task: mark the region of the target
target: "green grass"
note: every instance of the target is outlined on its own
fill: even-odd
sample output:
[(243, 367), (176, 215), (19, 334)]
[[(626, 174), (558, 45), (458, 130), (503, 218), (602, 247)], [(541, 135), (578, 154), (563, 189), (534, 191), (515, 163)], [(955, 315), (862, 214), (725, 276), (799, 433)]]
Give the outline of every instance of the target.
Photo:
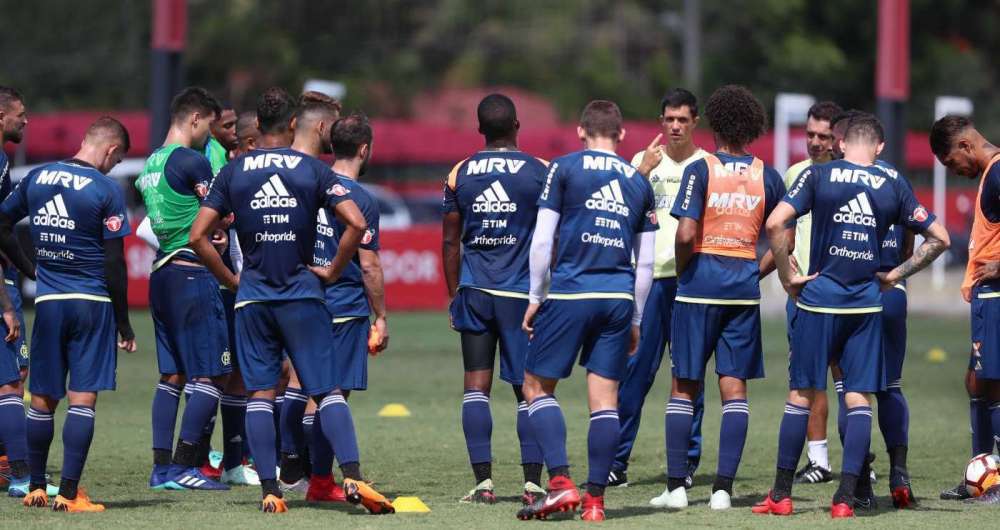
[[(493, 391), (495, 480), (502, 502), (492, 507), (460, 505), (456, 500), (473, 485), (460, 424), (462, 369), (457, 336), (448, 329), (444, 314), (397, 314), (391, 318), (392, 348), (370, 363), (370, 390), (351, 397), (366, 476), (388, 495), (420, 496), (432, 513), (371, 517), (351, 506), (311, 507), (293, 493), (289, 515), (269, 517), (257, 512), (258, 488), (240, 488), (221, 494), (194, 492), (152, 492), (146, 488), (151, 461), (149, 411), (156, 373), (151, 324), (147, 313), (133, 314), (141, 343), (137, 354), (119, 354), (118, 391), (101, 395), (97, 410), (97, 429), (83, 481), (94, 499), (107, 504), (107, 513), (77, 516), (22, 508), (18, 502), (0, 500), (0, 522), (35, 528), (67, 525), (110, 528), (167, 527), (260, 528), (278, 525), (323, 528), (347, 524), (353, 528), (426, 526), (464, 528), (541, 524), (515, 521), (521, 482), (513, 393), (498, 384)], [(718, 389), (710, 384), (705, 427), (706, 453), (690, 496), (693, 505), (683, 512), (667, 512), (650, 507), (647, 502), (664, 488), (663, 411), (669, 385), (669, 371), (664, 367), (648, 399), (629, 474), (631, 487), (610, 490), (606, 496), (608, 525), (639, 527), (663, 525), (746, 527), (831, 524), (827, 510), (835, 485), (803, 486), (795, 490), (797, 515), (787, 518), (752, 516), (748, 506), (763, 496), (773, 479), (778, 426), (787, 389), (787, 353), (782, 321), (768, 317), (764, 330), (768, 379), (750, 384), (751, 423), (749, 437), (735, 488), (735, 508), (725, 513), (711, 513), (706, 503), (715, 466), (719, 423)], [(910, 464), (915, 492), (923, 503), (918, 511), (892, 511), (884, 479), (876, 485), (882, 510), (862, 522), (876, 527), (956, 527), (995, 518), (995, 512), (936, 499), (940, 489), (954, 485), (969, 454), (968, 409), (962, 382), (968, 348), (966, 320), (915, 316), (910, 319), (909, 356), (904, 387), (912, 406)], [(567, 419), (570, 457), (576, 478), (585, 479), (587, 418), (583, 372), (578, 369), (558, 390)], [(386, 403), (403, 403), (413, 412), (410, 418), (379, 418), (376, 413)], [(65, 408), (61, 406), (50, 464), (56, 474), (61, 464), (60, 427)], [(872, 447), (879, 456), (875, 466), (881, 478), (887, 476), (884, 446), (876, 427)], [(945, 363), (931, 364), (925, 357), (931, 347), (942, 347), (949, 355)], [(831, 458), (836, 470), (840, 461), (839, 443), (831, 443)], [(836, 440), (835, 422), (830, 421), (831, 440)]]

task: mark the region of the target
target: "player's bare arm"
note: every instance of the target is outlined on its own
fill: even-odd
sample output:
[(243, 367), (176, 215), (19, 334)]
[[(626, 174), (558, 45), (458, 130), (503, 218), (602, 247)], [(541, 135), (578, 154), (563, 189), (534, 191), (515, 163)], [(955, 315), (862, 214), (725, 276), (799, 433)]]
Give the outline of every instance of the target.
[(776, 267), (783, 287), (791, 297), (797, 298), (803, 286), (809, 281), (815, 278), (816, 274), (805, 276), (793, 270), (788, 257), (794, 244), (794, 232), (786, 228), (795, 218), (795, 209), (788, 203), (780, 202), (774, 209), (766, 222), (766, 228), (775, 267)]
[(892, 270), (887, 273), (880, 273), (879, 278), (884, 288), (890, 288), (896, 283), (910, 276), (923, 269), (950, 247), (950, 238), (948, 232), (940, 222), (936, 221), (922, 234), (925, 239), (921, 245), (913, 251), (913, 255), (908, 259)]
[(8, 217), (0, 214), (0, 252), (7, 256), (18, 270), (33, 280), (36, 279), (35, 272), (35, 266), (27, 256), (21, 251), (14, 234), (14, 221)]
[(686, 268), (694, 253), (694, 248), (697, 237), (698, 222), (691, 218), (683, 217), (679, 219), (678, 226), (675, 238), (675, 256), (677, 275), (680, 276)]
[(344, 200), (336, 205), (333, 212), (340, 221), (344, 223), (346, 228), (339, 242), (338, 252), (329, 265), (325, 267), (311, 266), (310, 269), (326, 283), (331, 283), (337, 280), (349, 262), (358, 250), (363, 235), (367, 227), (367, 223), (362, 213), (353, 200)]
[(237, 291), (239, 283), (238, 279), (224, 264), (220, 255), (212, 243), (211, 236), (220, 218), (219, 212), (209, 207), (201, 207), (198, 214), (193, 223), (189, 237), (189, 245), (196, 253), (205, 265), (221, 284), (232, 291)]
[[(773, 251), (769, 250), (759, 259), (759, 279), (763, 279), (776, 269)], [(801, 273), (799, 266), (793, 254), (795, 244), (794, 243), (795, 228), (794, 226), (787, 229), (788, 231), (786, 238), (789, 243), (789, 261), (791, 266), (794, 271)]]
[(384, 277), (380, 257), (377, 251), (360, 249), (359, 255), (365, 289), (372, 312), (375, 317), (374, 325), (379, 341), (375, 351), (379, 352), (383, 351), (388, 347), (389, 339), (387, 324), (387, 315), (385, 301)]
[[(0, 307), (2, 310), (3, 320), (7, 327), (8, 331), (4, 339), (7, 342), (14, 342), (20, 337), (20, 323), (17, 317), (13, 303), (6, 289), (0, 289), (5, 292), (0, 293)], [(3, 276), (3, 267), (0, 265), (0, 276)]]
[(442, 259), (446, 284), (448, 290), (449, 298), (453, 298), (457, 294), (460, 273), (462, 224), (461, 215), (457, 212), (450, 212), (444, 215), (442, 223), (443, 240), (442, 245)]

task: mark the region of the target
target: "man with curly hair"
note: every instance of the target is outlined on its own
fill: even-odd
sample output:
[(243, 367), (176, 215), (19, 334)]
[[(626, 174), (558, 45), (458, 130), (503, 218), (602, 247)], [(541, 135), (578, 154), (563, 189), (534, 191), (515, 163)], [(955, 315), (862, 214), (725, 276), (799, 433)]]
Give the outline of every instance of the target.
[(666, 412), (668, 486), (663, 493), (649, 502), (657, 507), (680, 508), (688, 506), (686, 488), (688, 440), (693, 416), (693, 401), (703, 382), (707, 361), (715, 351), (722, 407), (719, 459), (710, 505), (712, 509), (730, 509), (732, 488), (746, 439), (749, 415), (745, 381), (764, 377), (759, 306), (760, 296), (758, 281), (775, 268), (770, 251), (758, 262), (756, 251), (757, 239), (768, 215), (786, 192), (781, 175), (748, 152), (748, 146), (766, 130), (765, 108), (745, 86), (727, 85), (716, 90), (706, 104), (705, 113), (715, 137), (717, 152), (686, 166), (680, 191), (670, 214), (679, 220), (675, 241), (678, 284), (671, 326), (673, 371), (673, 384)]

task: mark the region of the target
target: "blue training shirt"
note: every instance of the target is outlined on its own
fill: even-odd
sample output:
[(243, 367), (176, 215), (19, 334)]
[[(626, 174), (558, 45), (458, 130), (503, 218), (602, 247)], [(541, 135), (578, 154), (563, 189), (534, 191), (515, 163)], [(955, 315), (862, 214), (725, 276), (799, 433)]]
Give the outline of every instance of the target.
[[(12, 190), (12, 185), (10, 173), (10, 164), (9, 159), (0, 144), (0, 202), (6, 199), (10, 194)], [(3, 266), (5, 283), (9, 285), (17, 285), (17, 279), (18, 273), (13, 264), (6, 260), (3, 260)]]
[(483, 150), (454, 166), (444, 189), (443, 213), (459, 212), (462, 222), (462, 253), (459, 287), (477, 288), (501, 296), (525, 297), (529, 287), (529, 259), (531, 238), (537, 216), (538, 200), (545, 180), (546, 163), (525, 153), (514, 150)]
[[(356, 253), (337, 281), (325, 287), (325, 299), (327, 308), (333, 318), (358, 317), (368, 317), (371, 311), (364, 284), (359, 253)], [(349, 196), (355, 202), (365, 218), (368, 228), (364, 234), (359, 248), (376, 252), (379, 248), (379, 210), (377, 202), (363, 186), (350, 178), (338, 175), (342, 185), (349, 190)], [(319, 209), (316, 228), (317, 232), (313, 263), (320, 266), (328, 266), (336, 256), (339, 246), (339, 241), (347, 227), (331, 213), (324, 209)]]
[(635, 275), (632, 260), (635, 234), (657, 230), (654, 194), (649, 181), (624, 159), (609, 151), (585, 150), (569, 154), (552, 161), (538, 205), (560, 214), (556, 255), (548, 297), (553, 299), (608, 298), (632, 299)]
[(797, 302), (799, 307), (816, 312), (837, 313), (869, 313), (882, 311), (880, 285), (875, 275), (880, 268), (882, 243), (892, 225), (922, 234), (936, 218), (918, 203), (911, 189), (900, 179), (891, 177), (876, 166), (859, 166), (844, 160), (837, 160), (825, 164), (811, 166), (798, 177), (783, 200), (795, 208), (798, 215), (813, 212), (809, 274), (818, 273), (818, 277), (805, 285)]
[[(897, 226), (893, 223), (882, 242), (880, 254), (880, 263), (879, 272), (885, 272), (890, 271), (902, 262), (901, 255), (905, 243), (906, 229)], [(913, 194), (913, 189), (908, 180), (893, 166), (887, 162), (879, 159), (875, 161), (875, 165), (891, 178), (900, 180), (905, 187)]]
[(217, 175), (203, 204), (224, 215), (235, 213), (234, 225), (244, 258), (236, 305), (240, 306), (250, 302), (307, 299), (324, 300), (324, 289), (319, 278), (307, 268), (312, 264), (316, 235), (316, 220), (320, 209), (334, 207), (342, 201), (350, 199), (350, 191), (322, 161), (290, 148), (255, 149), (230, 162)]
[[(757, 302), (760, 298), (759, 281), (759, 266), (756, 260), (699, 252), (694, 254), (678, 279), (677, 296), (705, 303)], [(702, 158), (686, 166), (681, 184), (681, 192), (674, 200), (670, 215), (676, 218), (687, 217), (699, 222), (703, 218), (708, 197), (709, 173), (707, 162)], [(764, 222), (785, 194), (784, 180), (778, 172), (769, 166), (764, 166)], [(714, 153), (730, 172), (749, 171), (754, 156), (735, 156), (723, 153)], [(756, 228), (758, 233), (764, 226)]]
[(104, 240), (128, 236), (130, 230), (123, 194), (117, 183), (90, 165), (78, 160), (68, 160), (45, 165), (30, 172), (0, 205), (0, 211), (15, 222), (27, 216), (29, 220), (31, 237), (36, 251), (37, 275), (37, 302), (58, 298), (77, 298), (110, 302), (105, 279)]

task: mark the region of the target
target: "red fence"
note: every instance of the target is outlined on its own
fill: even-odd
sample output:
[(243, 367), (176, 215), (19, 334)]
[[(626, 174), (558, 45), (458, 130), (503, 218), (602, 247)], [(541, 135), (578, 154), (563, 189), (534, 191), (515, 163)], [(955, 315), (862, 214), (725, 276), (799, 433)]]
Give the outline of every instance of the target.
[[(441, 240), (441, 229), (437, 226), (426, 226), (403, 230), (382, 232), (380, 254), (385, 276), (387, 305), (390, 310), (442, 309), (446, 307), (448, 301), (440, 256)], [(129, 278), (129, 304), (134, 307), (148, 307), (149, 274), (155, 252), (133, 234), (124, 239)]]

